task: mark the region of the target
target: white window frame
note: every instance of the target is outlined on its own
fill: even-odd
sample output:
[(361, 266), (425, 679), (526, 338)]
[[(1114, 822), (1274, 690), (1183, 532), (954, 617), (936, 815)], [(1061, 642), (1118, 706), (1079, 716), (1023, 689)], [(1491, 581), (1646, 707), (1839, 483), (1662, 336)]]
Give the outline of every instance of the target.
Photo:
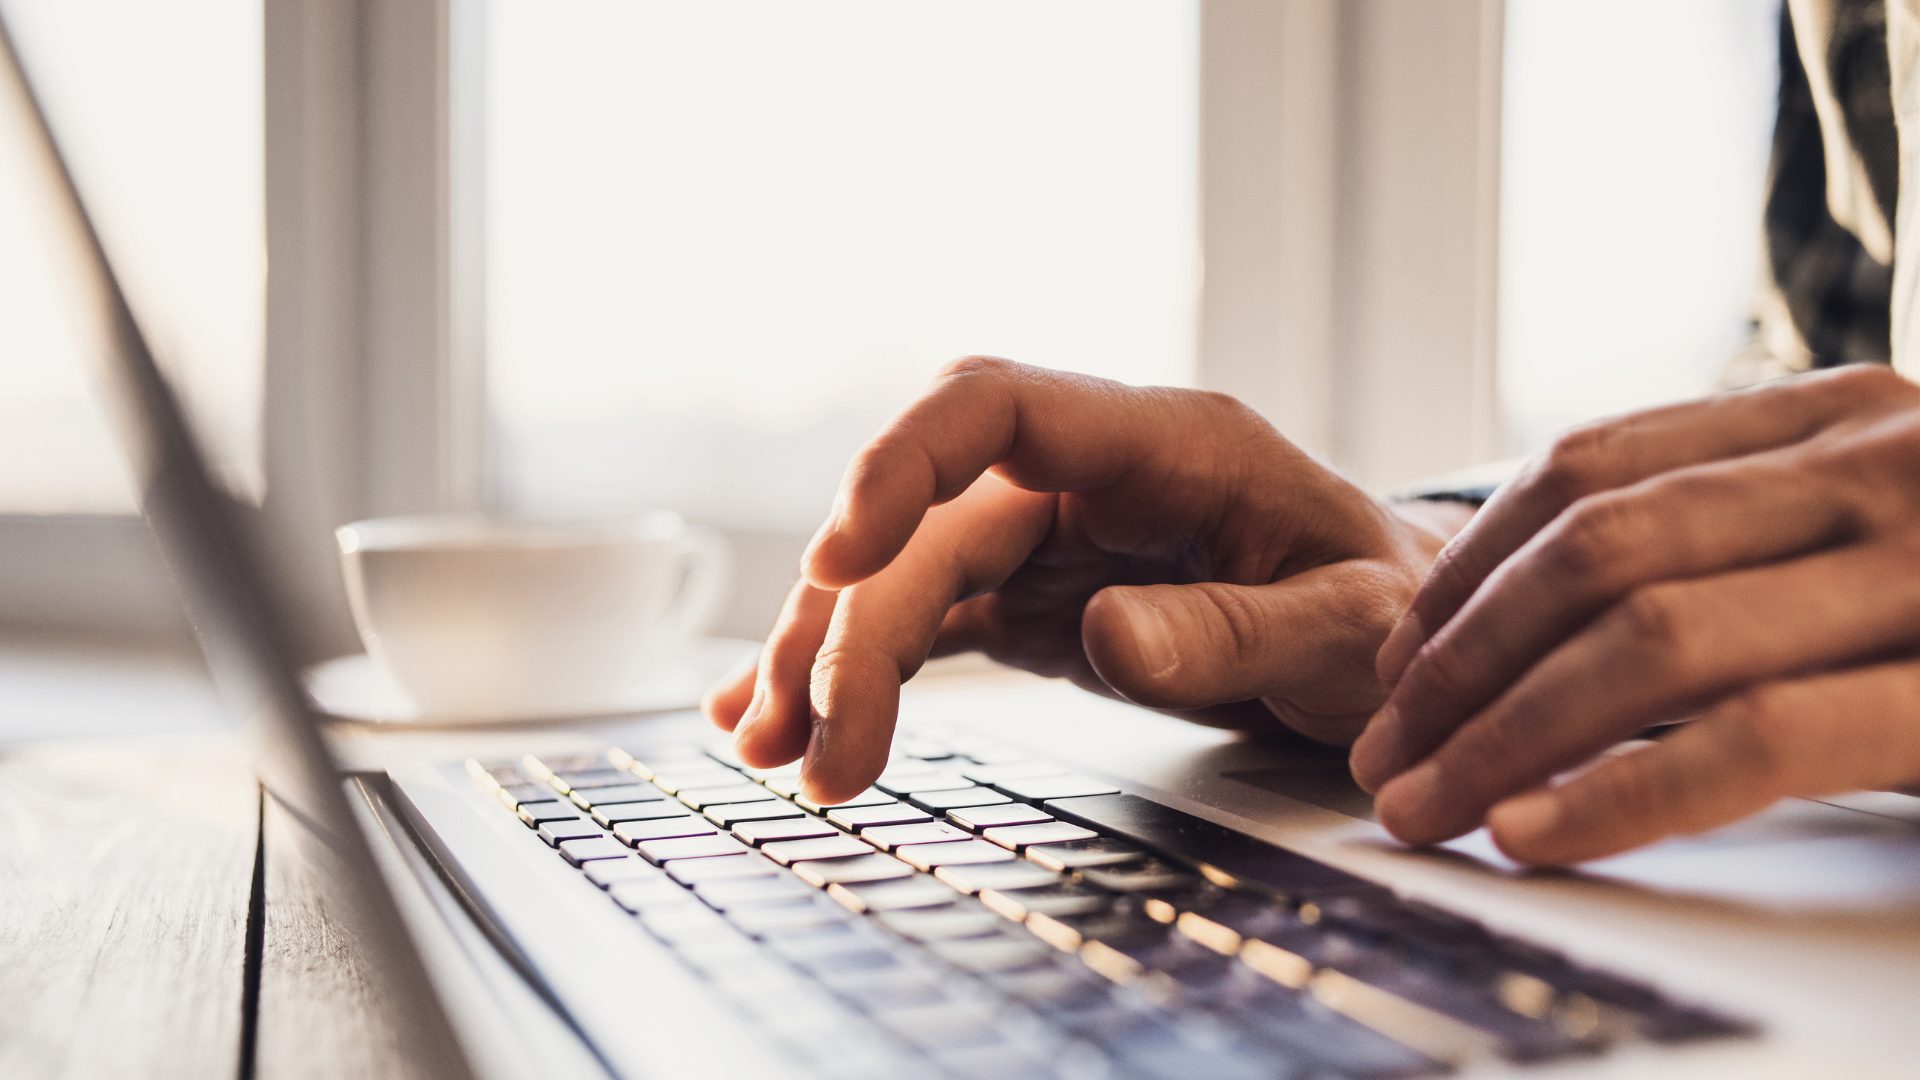
[[(1501, 0), (1202, 0), (1200, 44), (1200, 228), (1206, 277), (1198, 317), (1200, 382), (1243, 396), (1303, 446), (1379, 489), (1485, 459), (1495, 450), (1494, 357)], [(264, 0), (267, 288), (263, 532), (276, 559), (275, 576), (309, 612), (307, 649), (317, 656), (351, 649), (331, 539), (332, 526), (367, 514), (485, 506), (480, 115), (484, 34), (482, 0)], [(0, 623), (154, 635), (184, 629), (138, 519), (113, 515), (0, 518)], [(740, 532), (743, 604), (725, 624), (755, 633), (805, 538), (776, 532)]]

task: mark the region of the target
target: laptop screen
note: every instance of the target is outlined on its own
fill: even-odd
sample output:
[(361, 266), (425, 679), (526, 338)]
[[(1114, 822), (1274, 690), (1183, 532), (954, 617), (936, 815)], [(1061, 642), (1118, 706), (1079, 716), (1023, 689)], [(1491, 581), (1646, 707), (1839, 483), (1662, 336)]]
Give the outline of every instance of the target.
[(410, 1062), (428, 1074), (469, 1075), (423, 967), (351, 811), (345, 789), (297, 680), (282, 613), (269, 590), (237, 507), (216, 485), (181, 409), (137, 324), (26, 72), (4, 17), (0, 19), (0, 107), (18, 109), (29, 137), (28, 160), (35, 195), (44, 202), (62, 243), (54, 254), (67, 285), (81, 300), (97, 345), (91, 375), (128, 464), (142, 510), (171, 571), (222, 695), (255, 735), (257, 765), (265, 788), (319, 839), (338, 872), (350, 927), (381, 960), (377, 966), (391, 1000), (412, 1006), (406, 1031)]

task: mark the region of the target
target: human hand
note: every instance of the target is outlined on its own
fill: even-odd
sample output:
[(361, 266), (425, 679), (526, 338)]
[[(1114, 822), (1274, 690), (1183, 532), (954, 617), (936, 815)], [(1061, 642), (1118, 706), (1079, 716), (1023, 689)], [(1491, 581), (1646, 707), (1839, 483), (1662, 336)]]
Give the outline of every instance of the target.
[[(1668, 835), (1697, 832), (1753, 814), (1781, 797), (1900, 785), (1920, 777), (1920, 389), (1877, 365), (1798, 377), (1743, 392), (1638, 414), (1576, 430), (1498, 494), (1450, 544), (1379, 656), (1381, 677), (1398, 681), (1387, 704), (1352, 749), (1353, 768), (1388, 831), (1411, 843), (1440, 842), (1487, 823), (1499, 847), (1520, 862), (1563, 865), (1619, 852)], [(1607, 758), (1555, 788), (1548, 782), (1653, 725), (1699, 715), (1647, 748)]]
[(1394, 513), (1286, 441), (1252, 410), (1221, 394), (1138, 387), (987, 358), (958, 361), (856, 456), (755, 669), (719, 685), (703, 704), (716, 724), (736, 731), (736, 750), (747, 763), (767, 767), (805, 756), (801, 786), (823, 803), (853, 796), (878, 776), (887, 758), (901, 684), (931, 655), (976, 649), (1000, 661), (1171, 711), (1258, 700), (1257, 716), (1323, 741), (1345, 745), (1385, 697), (1372, 660), (1444, 539)]

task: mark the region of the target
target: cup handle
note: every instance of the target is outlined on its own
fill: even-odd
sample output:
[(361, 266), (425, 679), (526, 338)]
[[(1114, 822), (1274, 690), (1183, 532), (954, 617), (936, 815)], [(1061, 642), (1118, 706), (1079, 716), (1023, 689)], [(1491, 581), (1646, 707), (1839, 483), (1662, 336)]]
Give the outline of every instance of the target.
[(707, 629), (719, 613), (731, 582), (732, 555), (729, 543), (718, 531), (704, 526), (688, 525), (678, 541), (678, 554), (685, 562), (685, 575), (671, 615), (665, 622), (667, 640), (680, 643)]

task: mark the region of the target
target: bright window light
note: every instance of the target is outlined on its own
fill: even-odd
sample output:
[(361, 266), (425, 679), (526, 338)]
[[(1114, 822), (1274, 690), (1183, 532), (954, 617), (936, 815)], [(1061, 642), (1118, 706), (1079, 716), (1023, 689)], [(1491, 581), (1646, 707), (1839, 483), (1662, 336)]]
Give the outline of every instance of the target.
[[(7, 3), (5, 14), (153, 348), (180, 383), (217, 463), (238, 489), (257, 493), (265, 262), (262, 192), (261, 10), (258, 0), (209, 0), (181, 5), (124, 0), (60, 0), (56, 3)], [(51, 236), (37, 192), (26, 183), (26, 130), (10, 109), (0, 111), (0, 513), (127, 512), (133, 495), (88, 390), (85, 349), (91, 339), (61, 279), (49, 273)]]
[(1501, 213), (1500, 402), (1509, 452), (1534, 452), (1566, 427), (1601, 416), (1701, 394), (1745, 339), (1760, 267), (1762, 202), (1775, 95), (1779, 5), (1748, 0), (1622, 0), (1600, 5), (1548, 0), (1507, 0)]
[(660, 504), (718, 524), (801, 529), (818, 521), (849, 453), (915, 393), (943, 360), (983, 352), (1142, 383), (1190, 383), (1195, 369), (1197, 6), (1195, 0), (998, 0), (961, 4), (860, 0), (694, 4), (646, 0), (582, 0), (564, 5), (495, 3), (488, 10), (487, 174), (490, 437), (495, 500), (523, 512), (582, 513)]

